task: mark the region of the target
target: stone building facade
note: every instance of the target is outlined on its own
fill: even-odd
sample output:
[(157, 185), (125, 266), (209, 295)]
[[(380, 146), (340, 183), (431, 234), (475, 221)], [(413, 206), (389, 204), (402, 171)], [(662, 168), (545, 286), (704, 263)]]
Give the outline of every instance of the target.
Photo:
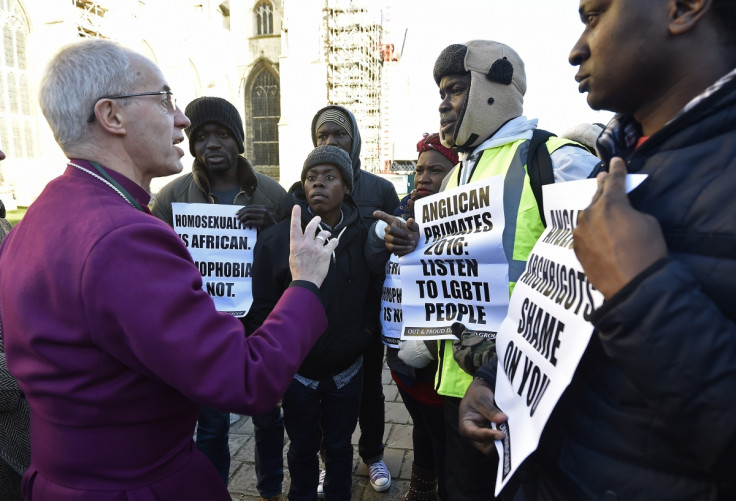
[[(48, 181), (62, 172), (65, 161), (40, 111), (37, 100), (38, 83), (45, 64), (59, 47), (85, 36), (113, 39), (148, 56), (161, 67), (181, 106), (199, 96), (218, 96), (232, 101), (245, 120), (245, 154), (258, 169), (280, 181), (286, 187), (299, 178), (302, 162), (312, 147), (309, 131), (314, 112), (328, 104), (344, 104), (357, 115), (363, 137), (364, 168), (379, 172), (386, 164), (386, 147), (381, 152), (381, 98), (382, 54), (381, 37), (382, 23), (380, 2), (351, 0), (0, 0), (0, 26), (3, 32), (3, 49), (0, 53), (0, 148), (9, 156), (0, 166), (0, 198), (10, 204), (29, 205)], [(155, 192), (171, 178), (153, 180), (151, 191)], [(185, 172), (193, 160), (189, 157), (184, 159)]]

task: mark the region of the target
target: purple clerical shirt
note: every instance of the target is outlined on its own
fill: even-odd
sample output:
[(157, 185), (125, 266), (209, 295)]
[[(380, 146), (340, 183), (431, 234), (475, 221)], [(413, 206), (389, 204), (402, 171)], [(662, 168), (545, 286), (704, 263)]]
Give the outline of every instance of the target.
[[(124, 176), (108, 171), (113, 178), (145, 208), (141, 212), (102, 181), (70, 166), (62, 176), (50, 182), (0, 248), (0, 308), (8, 365), (31, 405), (31, 466), (24, 478), (25, 497), (44, 500), (193, 499), (231, 499), (215, 470), (193, 444), (192, 435), (200, 404), (250, 415), (261, 414), (276, 405), (308, 351), (326, 327), (326, 316), (316, 293), (304, 287), (290, 287), (261, 329), (246, 339), (240, 320), (217, 312), (210, 297), (201, 289), (201, 277), (180, 239), (170, 227), (147, 212), (148, 193)], [(74, 160), (78, 164), (92, 171), (90, 163)]]

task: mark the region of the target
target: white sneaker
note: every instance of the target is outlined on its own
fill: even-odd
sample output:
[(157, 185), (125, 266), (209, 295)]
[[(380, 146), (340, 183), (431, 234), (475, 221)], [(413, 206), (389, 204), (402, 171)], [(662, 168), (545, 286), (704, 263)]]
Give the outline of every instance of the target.
[(374, 490), (378, 492), (383, 492), (389, 489), (391, 485), (391, 475), (383, 460), (368, 465), (370, 482)]
[(324, 499), (324, 483), (326, 472), (323, 468), (320, 472), (318, 485), (317, 490), (317, 495), (318, 499)]

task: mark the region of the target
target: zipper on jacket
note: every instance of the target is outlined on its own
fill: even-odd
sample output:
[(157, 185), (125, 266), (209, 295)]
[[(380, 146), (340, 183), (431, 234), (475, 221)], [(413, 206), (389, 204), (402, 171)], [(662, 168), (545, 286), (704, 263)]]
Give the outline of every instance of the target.
[(438, 354), (438, 365), (437, 372), (438, 376), (436, 379), (435, 387), (435, 391), (438, 391), (441, 385), (442, 381), (442, 372), (444, 361), (445, 344), (446, 340), (441, 340), (439, 347)]

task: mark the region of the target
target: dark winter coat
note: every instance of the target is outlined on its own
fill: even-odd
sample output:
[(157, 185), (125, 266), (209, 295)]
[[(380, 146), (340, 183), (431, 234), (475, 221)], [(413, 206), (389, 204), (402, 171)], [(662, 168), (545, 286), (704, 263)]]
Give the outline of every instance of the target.
[[(642, 146), (625, 156), (630, 172), (648, 174), (646, 181), (628, 197), (635, 209), (655, 216), (662, 228), (670, 256), (652, 265), (595, 312), (593, 319), (596, 330), (571, 383), (543, 433), (536, 459), (543, 489), (562, 492), (558, 499), (679, 500), (736, 499), (736, 305), (736, 196), (736, 78), (655, 133)], [(611, 157), (610, 150), (601, 152), (605, 163)]]
[[(366, 264), (364, 254), (367, 230), (359, 215), (357, 208), (350, 198), (346, 197), (343, 207), (344, 221), (331, 231), (334, 238), (344, 229), (327, 276), (320, 288), (328, 318), (328, 327), (316, 343), (297, 372), (307, 378), (317, 380), (327, 379), (347, 369), (363, 354), (372, 336), (365, 328), (366, 318), (378, 318), (378, 298), (368, 298), (370, 273)], [(261, 233), (254, 249), (253, 302), (246, 319), (247, 331), (252, 331), (262, 323), (291, 281), (288, 259), (289, 253), (290, 221), (286, 220), (266, 229)], [(302, 208), (302, 228), (306, 227), (312, 216), (303, 197), (303, 191), (297, 190), (293, 195)]]
[(243, 205), (261, 205), (266, 207), (270, 215), (276, 223), (289, 216), (283, 201), (286, 196), (286, 192), (280, 184), (264, 174), (257, 172), (246, 158), (238, 155), (238, 175), (241, 188), (233, 201), (220, 201), (210, 190), (209, 180), (206, 174), (205, 166), (195, 159), (193, 163), (192, 172), (178, 177), (163, 187), (156, 196), (152, 211), (155, 216), (173, 226), (173, 218), (171, 206), (171, 202), (196, 203), (217, 203)]

